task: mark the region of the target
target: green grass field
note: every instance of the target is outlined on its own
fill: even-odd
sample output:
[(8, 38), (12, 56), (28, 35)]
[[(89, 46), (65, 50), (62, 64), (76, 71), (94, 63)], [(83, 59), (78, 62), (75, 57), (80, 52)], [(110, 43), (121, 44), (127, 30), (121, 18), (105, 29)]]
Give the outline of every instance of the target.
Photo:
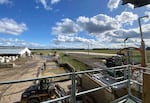
[[(80, 62), (72, 56), (67, 55), (63, 54), (67, 51), (68, 51), (70, 50), (33, 50), (31, 51), (35, 54), (40, 54), (45, 55), (52, 54), (56, 51), (57, 51), (57, 55), (58, 53), (60, 57), (59, 58), (59, 62), (62, 63), (68, 63), (73, 66), (73, 67), (77, 69), (77, 71), (80, 71), (89, 69), (92, 68)], [(133, 51), (133, 58), (132, 58), (134, 62), (139, 63), (141, 63), (141, 56), (139, 52), (137, 51)], [(116, 54), (118, 50), (90, 50), (89, 52), (104, 53), (109, 53), (107, 54), (111, 53)], [(146, 51), (147, 57), (147, 62), (150, 63), (150, 50), (148, 50)], [(94, 56), (90, 56), (92, 57), (85, 57), (86, 59), (95, 58), (97, 57)], [(88, 50), (73, 50), (76, 51), (88, 52)], [(102, 58), (98, 56), (97, 58)], [(103, 55), (102, 59), (104, 57)]]
[[(49, 49), (44, 50), (40, 49), (42, 50), (38, 49), (40, 50), (33, 50), (31, 51), (35, 54), (39, 54), (48, 55), (50, 53), (54, 53), (55, 50), (47, 50)], [(118, 50), (112, 50), (106, 49), (108, 50), (89, 50), (89, 52), (102, 53), (110, 53), (113, 54), (111, 53), (116, 54)], [(135, 61), (139, 61), (140, 63), (141, 57), (141, 56), (139, 52), (137, 51), (133, 51), (133, 58)], [(147, 62), (150, 63), (150, 50), (147, 50), (146, 52), (147, 58)], [(60, 54), (64, 52), (64, 51), (68, 51), (66, 50), (56, 50), (58, 54)], [(83, 52), (88, 52), (88, 50), (73, 50), (76, 51), (83, 51), (81, 52), (85, 51)]]

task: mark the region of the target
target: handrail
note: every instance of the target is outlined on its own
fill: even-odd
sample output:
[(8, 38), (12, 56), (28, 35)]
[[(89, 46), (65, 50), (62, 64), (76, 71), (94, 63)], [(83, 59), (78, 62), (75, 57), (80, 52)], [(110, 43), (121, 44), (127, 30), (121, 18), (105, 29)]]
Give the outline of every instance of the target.
[(49, 78), (54, 78), (59, 77), (72, 75), (72, 71), (71, 73), (67, 73), (59, 74), (52, 76), (47, 76), (34, 78), (29, 79), (17, 80), (8, 81), (0, 82), (0, 85), (7, 84), (12, 84), (16, 83), (27, 82), (37, 80)]
[[(0, 85), (9, 84), (19, 83), (32, 81), (48, 78), (53, 78), (65, 76), (71, 76), (72, 85), (71, 94), (72, 95), (69, 95), (62, 97), (51, 100), (45, 101), (40, 103), (50, 103), (63, 100), (66, 99), (71, 98), (71, 103), (76, 103), (76, 96), (78, 96), (92, 92), (103, 89), (111, 87), (117, 85), (125, 83), (128, 83), (128, 87), (129, 85), (128, 90), (129, 94), (128, 96), (124, 96), (117, 100), (116, 101), (121, 100), (123, 99), (121, 98), (126, 98), (130, 96), (131, 97), (134, 99), (138, 99), (133, 97), (135, 96), (131, 96), (133, 95), (131, 94), (129, 89), (131, 89), (130, 87), (130, 83), (132, 82), (137, 84), (141, 86), (143, 85), (137, 81), (131, 79), (131, 76), (129, 75), (131, 72), (131, 67), (136, 67), (138, 68), (137, 66), (129, 65), (123, 65), (125, 66), (110, 67), (112, 68), (103, 69), (99, 69), (98, 67), (98, 69), (83, 71), (75, 72), (71, 72), (67, 73), (59, 74), (53, 76), (49, 76), (34, 78), (28, 79), (18, 80), (8, 81), (0, 82)], [(124, 69), (129, 71), (127, 72), (129, 73), (128, 75), (129, 77), (125, 80), (111, 84), (105, 86), (99, 87), (98, 87), (91, 89), (76, 93), (75, 91), (76, 89), (76, 85), (75, 81), (76, 79), (76, 75), (81, 74), (87, 73), (98, 72), (105, 70), (119, 69), (119, 68), (121, 69), (125, 67), (129, 69)], [(140, 66), (139, 69), (144, 69), (146, 68), (142, 68)], [(139, 99), (137, 100), (141, 102), (141, 100)], [(114, 102), (111, 103), (116, 103), (115, 100)], [(147, 68), (145, 69), (147, 70)]]
[(75, 75), (80, 74), (88, 73), (101, 71), (104, 70), (111, 70), (117, 68), (126, 67), (129, 65), (123, 65), (125, 66), (111, 67), (113, 68), (103, 69), (97, 69), (84, 71), (76, 72), (72, 72), (59, 74), (52, 76), (47, 76), (34, 78), (28, 79), (16, 80), (8, 81), (0, 82), (0, 85), (5, 84), (9, 84), (18, 83), (31, 81), (43, 79), (50, 78), (54, 78), (59, 77), (73, 75), (71, 74), (75, 73)]

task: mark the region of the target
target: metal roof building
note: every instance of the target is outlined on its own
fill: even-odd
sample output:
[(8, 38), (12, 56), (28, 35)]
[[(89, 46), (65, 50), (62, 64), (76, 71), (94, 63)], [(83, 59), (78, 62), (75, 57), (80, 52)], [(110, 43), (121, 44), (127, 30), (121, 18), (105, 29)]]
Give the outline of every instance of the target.
[(31, 55), (31, 51), (26, 47), (10, 46), (0, 46), (0, 56), (18, 56), (16, 55), (22, 56), (27, 55), (25, 56), (30, 56)]

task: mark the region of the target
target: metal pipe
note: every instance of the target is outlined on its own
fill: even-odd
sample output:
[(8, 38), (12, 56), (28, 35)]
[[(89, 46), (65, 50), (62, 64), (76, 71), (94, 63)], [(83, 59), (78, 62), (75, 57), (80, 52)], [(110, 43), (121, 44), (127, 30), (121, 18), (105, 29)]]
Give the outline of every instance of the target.
[(131, 66), (129, 66), (128, 69), (128, 89), (127, 87), (128, 91), (128, 95), (131, 96), (132, 95), (131, 91), (131, 87), (130, 82), (131, 84), (130, 78), (131, 80)]
[(119, 98), (109, 103), (117, 103), (122, 100), (127, 99), (128, 99), (129, 96), (127, 95), (124, 96)]
[(94, 88), (94, 89), (87, 90), (79, 93), (76, 93), (76, 97), (77, 96), (85, 94), (92, 92), (93, 92), (103, 89), (114, 86), (121, 84), (126, 83), (129, 81), (127, 80), (122, 80), (124, 81), (117, 82), (106, 86)]
[[(150, 68), (142, 67), (140, 67), (136, 65), (132, 65), (133, 68), (141, 69), (147, 71), (145, 72), (150, 72)], [(141, 73), (142, 73), (142, 72), (141, 71)]]
[(142, 16), (138, 18), (139, 27), (140, 29), (141, 41), (143, 41), (143, 35), (142, 30), (140, 18), (141, 19), (146, 17), (147, 18), (150, 16), (146, 15), (144, 16)]
[(143, 86), (143, 84), (135, 80), (130, 79), (130, 81), (141, 86)]
[(50, 103), (63, 100), (71, 97), (71, 95), (67, 95), (67, 96), (60, 97), (55, 99), (42, 102), (39, 103)]
[(131, 99), (137, 103), (142, 103), (142, 100), (132, 95), (131, 94), (130, 99)]
[(120, 68), (121, 69), (125, 67), (128, 67), (130, 65), (122, 65), (124, 66), (110, 67), (112, 68), (101, 69), (97, 69), (84, 71), (75, 72), (75, 74), (81, 74), (93, 72), (96, 72), (104, 70), (108, 70), (119, 69)]
[(68, 73), (59, 74), (54, 76), (48, 76), (36, 78), (26, 79), (20, 80), (16, 80), (8, 81), (0, 82), (0, 85), (6, 84), (10, 84), (19, 83), (32, 81), (37, 80), (49, 78), (54, 78), (59, 77), (72, 75), (72, 72)]
[(144, 67), (146, 66), (146, 57), (145, 44), (143, 38), (143, 34), (141, 24), (141, 19), (147, 17), (148, 19), (148, 15), (140, 17), (138, 19), (140, 34), (141, 38), (141, 43), (142, 57), (142, 62), (141, 66)]
[(88, 44), (88, 57), (89, 55), (89, 42)]
[[(59, 74), (52, 76), (48, 76), (36, 78), (26, 79), (20, 80), (16, 80), (8, 81), (0, 82), (0, 85), (5, 84), (12, 84), (16, 83), (27, 82), (37, 80), (49, 78), (54, 78), (59, 77), (72, 75), (74, 73), (72, 72), (68, 73)], [(96, 72), (104, 70), (111, 70), (116, 68), (120, 68), (120, 69), (124, 67), (128, 67), (130, 65), (125, 65), (123, 66), (119, 66), (105, 69), (101, 69), (89, 70), (85, 71), (75, 72), (75, 74), (81, 74), (93, 72)]]

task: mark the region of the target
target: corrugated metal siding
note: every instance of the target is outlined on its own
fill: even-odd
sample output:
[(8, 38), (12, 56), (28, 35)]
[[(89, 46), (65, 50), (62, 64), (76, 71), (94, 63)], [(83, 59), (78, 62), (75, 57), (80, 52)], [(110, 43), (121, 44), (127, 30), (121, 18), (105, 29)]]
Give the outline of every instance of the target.
[(1, 49), (0, 47), (0, 54), (18, 54), (24, 49)]
[(18, 55), (22, 53), (22, 51), (26, 49), (25, 47), (15, 47), (11, 46), (13, 47), (7, 46), (9, 47), (5, 46), (7, 47), (3, 46), (5, 47), (0, 47), (0, 55), (11, 54), (13, 54)]

